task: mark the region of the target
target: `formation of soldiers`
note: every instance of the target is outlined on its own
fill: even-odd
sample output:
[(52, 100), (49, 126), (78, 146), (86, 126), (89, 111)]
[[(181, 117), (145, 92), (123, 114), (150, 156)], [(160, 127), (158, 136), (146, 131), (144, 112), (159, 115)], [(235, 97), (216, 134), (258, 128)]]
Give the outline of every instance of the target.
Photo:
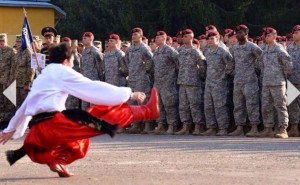
[[(175, 37), (170, 37), (163, 31), (157, 31), (152, 39), (146, 39), (141, 28), (134, 28), (131, 32), (132, 41), (121, 41), (118, 34), (110, 34), (105, 42), (105, 46), (102, 50), (101, 41), (95, 41), (93, 33), (85, 32), (82, 36), (82, 41), (72, 40), (68, 37), (63, 37), (60, 41), (69, 43), (73, 47), (74, 55), (74, 69), (90, 79), (103, 81), (118, 86), (126, 86), (131, 87), (133, 91), (143, 91), (149, 98), (150, 90), (153, 86), (158, 89), (160, 100), (160, 116), (157, 120), (134, 123), (128, 128), (118, 130), (119, 133), (168, 134), (184, 135), (225, 136), (272, 137), (283, 138), (299, 136), (300, 106), (300, 97), (297, 98), (287, 107), (287, 80), (291, 81), (300, 91), (300, 25), (293, 26), (291, 34), (287, 36), (279, 36), (274, 28), (268, 27), (263, 28), (262, 35), (252, 39), (248, 37), (249, 31), (247, 25), (239, 25), (233, 29), (225, 29), (222, 35), (214, 25), (208, 25), (205, 33), (196, 38), (192, 30), (188, 29), (179, 31)], [(3, 90), (13, 79), (17, 79), (18, 95), (18, 106), (22, 101), (30, 88), (35, 73), (30, 67), (30, 53), (25, 52), (19, 53), (18, 36), (16, 42), (16, 50), (3, 44), (5, 37), (2, 33), (0, 37), (0, 58), (1, 72), (0, 85)], [(55, 44), (59, 43), (59, 38), (54, 42), (58, 35), (54, 28), (47, 27), (41, 30), (47, 44), (42, 46), (36, 45), (38, 51), (47, 55), (48, 48)], [(70, 96), (65, 107), (86, 109), (91, 104)], [(5, 103), (5, 98), (1, 95), (1, 112), (8, 112), (13, 109)], [(138, 102), (129, 101), (130, 105)], [(8, 72), (9, 74), (1, 75)]]

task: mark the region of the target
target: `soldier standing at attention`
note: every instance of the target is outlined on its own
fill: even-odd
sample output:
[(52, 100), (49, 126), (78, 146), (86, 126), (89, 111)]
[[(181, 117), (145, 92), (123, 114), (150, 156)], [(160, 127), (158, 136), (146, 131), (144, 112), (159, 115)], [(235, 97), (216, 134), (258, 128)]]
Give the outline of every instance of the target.
[[(227, 129), (229, 125), (229, 120), (227, 102), (227, 95), (228, 91), (227, 84), (227, 75), (233, 71), (233, 60), (232, 56), (229, 51), (218, 45), (219, 39), (219, 33), (216, 31), (210, 31), (207, 36), (207, 40), (209, 47), (204, 54), (206, 58), (207, 68), (204, 97), (204, 109), (206, 121), (207, 131), (200, 135), (210, 136), (212, 135), (223, 136), (227, 135)], [(217, 128), (220, 129), (216, 135)]]
[(12, 81), (16, 79), (17, 95), (17, 107), (21, 106), (21, 105), (25, 99), (29, 91), (34, 77), (35, 71), (31, 67), (31, 53), (29, 49), (27, 47), (25, 50), (21, 51), (21, 44), (22, 38), (21, 34), (16, 36), (16, 41), (15, 43), (17, 52), (15, 66), (14, 68), (15, 74)]
[(49, 63), (49, 48), (54, 45), (55, 45), (54, 41), (54, 37), (58, 36), (57, 35), (57, 33), (56, 29), (55, 29), (51, 27), (44, 27), (41, 32), (41, 33), (44, 37), (46, 42), (46, 46), (41, 49), (41, 53), (46, 55), (46, 65), (50, 64)]
[[(80, 71), (81, 65), (81, 56), (77, 51), (78, 41), (76, 40), (72, 40), (68, 37), (64, 37), (63, 39), (62, 37), (62, 42), (66, 42), (69, 46), (71, 46), (72, 51), (72, 55), (74, 58), (73, 63), (73, 67), (71, 68), (78, 72), (81, 73), (81, 69)], [(65, 105), (67, 109), (81, 109), (81, 100), (71, 95), (69, 95), (66, 101)]]
[(110, 34), (108, 40), (108, 46), (109, 50), (105, 53), (104, 57), (105, 73), (105, 82), (117, 86), (126, 86), (126, 81), (125, 77), (127, 76), (127, 70), (125, 65), (124, 60), (125, 53), (119, 49), (117, 48), (119, 40), (120, 40), (119, 35), (115, 34)]
[[(145, 92), (146, 96), (149, 97), (150, 93), (151, 86), (149, 77), (149, 73), (153, 70), (153, 62), (152, 57), (153, 55), (149, 49), (147, 45), (142, 42), (143, 32), (142, 28), (135, 28), (131, 30), (132, 36), (132, 45), (128, 49), (125, 55), (125, 62), (128, 69), (128, 86), (134, 91), (132, 92), (138, 91)], [(142, 127), (141, 122), (135, 122), (132, 126), (127, 132), (135, 134), (137, 133), (141, 133)], [(153, 127), (153, 123), (148, 121), (149, 122), (145, 122), (145, 128), (143, 132), (144, 133), (151, 131)], [(137, 104), (137, 101), (130, 101), (130, 104)]]
[[(104, 68), (103, 55), (93, 44), (94, 37), (93, 33), (89, 32), (85, 32), (82, 37), (82, 43), (84, 44), (85, 48), (82, 54), (82, 62), (81, 69), (82, 75), (92, 80), (97, 80), (104, 81)], [(82, 101), (82, 106), (81, 104), (83, 110), (86, 110), (86, 108), (90, 107), (90, 103), (88, 102)]]
[(246, 25), (238, 25), (235, 29), (236, 35), (239, 43), (232, 46), (231, 50), (230, 50), (233, 56), (235, 65), (234, 86), (233, 93), (234, 111), (234, 115), (235, 123), (237, 126), (236, 130), (228, 134), (231, 136), (240, 136), (245, 134), (243, 129), (246, 124), (247, 116), (250, 122), (251, 128), (250, 132), (245, 135), (251, 137), (257, 136), (258, 133), (257, 126), (260, 122), (259, 99), (259, 93), (258, 78), (255, 70), (259, 68), (258, 64), (258, 60), (262, 52), (262, 50), (255, 44), (247, 40), (249, 30)]
[(206, 66), (205, 63), (205, 58), (200, 50), (195, 48), (192, 42), (193, 42), (194, 34), (192, 30), (187, 29), (182, 32), (182, 41), (184, 45), (181, 46), (179, 50), (179, 56), (178, 58), (179, 68), (177, 84), (179, 85), (179, 111), (180, 119), (183, 124), (182, 129), (175, 134), (180, 135), (189, 135), (192, 128), (192, 124), (195, 123), (195, 128), (194, 133), (196, 133), (204, 131), (205, 123), (203, 107), (201, 107), (203, 98), (203, 81), (202, 81), (205, 77)]
[[(177, 63), (178, 52), (173, 48), (166, 44), (167, 34), (163, 31), (158, 31), (155, 38), (155, 42), (158, 47), (153, 54), (154, 70), (154, 86), (157, 88), (160, 100), (159, 103), (160, 116), (157, 120), (158, 126), (154, 131), (155, 134), (173, 134), (176, 129), (178, 125), (179, 120), (178, 105), (178, 99), (177, 76), (177, 72), (178, 68)], [(167, 126), (167, 131), (165, 130)]]
[(262, 115), (264, 127), (264, 131), (260, 132), (259, 137), (274, 137), (273, 131), (272, 130), (274, 126), (274, 108), (276, 108), (279, 131), (274, 136), (278, 138), (288, 138), (288, 135), (286, 129), (288, 126), (288, 120), (289, 122), (287, 107), (286, 103), (287, 99), (286, 92), (286, 83), (288, 75), (292, 72), (292, 64), (290, 56), (282, 46), (276, 42), (277, 31), (274, 28), (268, 27), (265, 30), (265, 37), (266, 47), (261, 57), (261, 67), (263, 72), (262, 93)]
[[(289, 77), (290, 82), (299, 90), (300, 90), (300, 25), (297, 25), (293, 27), (292, 31), (293, 39), (294, 41), (288, 45), (287, 51), (291, 58), (293, 66), (292, 72), (290, 76)], [(300, 96), (298, 96), (288, 107), (289, 121), (289, 123), (291, 126), (287, 136), (291, 137), (297, 137), (299, 136), (299, 132), (298, 127), (300, 119)]]
[[(12, 83), (12, 79), (14, 74), (14, 66), (15, 62), (16, 52), (13, 48), (7, 45), (7, 34), (5, 33), (0, 33), (0, 88), (1, 92), (2, 92)], [(0, 94), (0, 112), (2, 115), (0, 119), (1, 119), (5, 121), (10, 120), (10, 119), (13, 115), (15, 109), (13, 104), (6, 98), (5, 98), (3, 93), (1, 93)]]

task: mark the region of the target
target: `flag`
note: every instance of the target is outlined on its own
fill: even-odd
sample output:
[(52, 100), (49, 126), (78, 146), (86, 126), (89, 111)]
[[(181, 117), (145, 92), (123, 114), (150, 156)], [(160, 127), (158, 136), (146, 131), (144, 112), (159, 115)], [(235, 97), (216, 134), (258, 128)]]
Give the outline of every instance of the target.
[(23, 52), (26, 48), (30, 48), (28, 49), (32, 50), (31, 48), (31, 44), (33, 41), (31, 32), (29, 24), (27, 18), (27, 16), (25, 16), (22, 28), (22, 37), (21, 48), (21, 52)]

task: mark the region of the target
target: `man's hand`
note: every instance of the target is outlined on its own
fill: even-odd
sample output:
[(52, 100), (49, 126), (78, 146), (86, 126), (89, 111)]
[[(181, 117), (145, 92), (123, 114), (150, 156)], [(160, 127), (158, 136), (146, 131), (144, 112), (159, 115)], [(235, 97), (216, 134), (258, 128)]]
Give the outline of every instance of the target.
[(143, 103), (146, 97), (145, 93), (141, 92), (133, 92), (131, 96), (131, 99), (134, 100), (138, 101), (139, 103)]
[(2, 142), (3, 146), (7, 141), (11, 139), (15, 131), (10, 132), (6, 133), (1, 132), (0, 135), (0, 145)]

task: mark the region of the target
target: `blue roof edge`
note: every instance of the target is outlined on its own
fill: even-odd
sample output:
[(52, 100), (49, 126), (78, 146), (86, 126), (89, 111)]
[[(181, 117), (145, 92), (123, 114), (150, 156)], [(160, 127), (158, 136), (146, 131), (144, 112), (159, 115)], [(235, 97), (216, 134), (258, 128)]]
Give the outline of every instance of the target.
[(59, 7), (54, 5), (50, 3), (44, 2), (38, 2), (20, 1), (0, 1), (0, 6), (18, 7), (37, 7), (46, 8), (50, 8), (54, 9), (57, 12), (57, 16), (61, 18), (65, 18), (66, 16), (66, 12), (65, 12), (60, 8)]

